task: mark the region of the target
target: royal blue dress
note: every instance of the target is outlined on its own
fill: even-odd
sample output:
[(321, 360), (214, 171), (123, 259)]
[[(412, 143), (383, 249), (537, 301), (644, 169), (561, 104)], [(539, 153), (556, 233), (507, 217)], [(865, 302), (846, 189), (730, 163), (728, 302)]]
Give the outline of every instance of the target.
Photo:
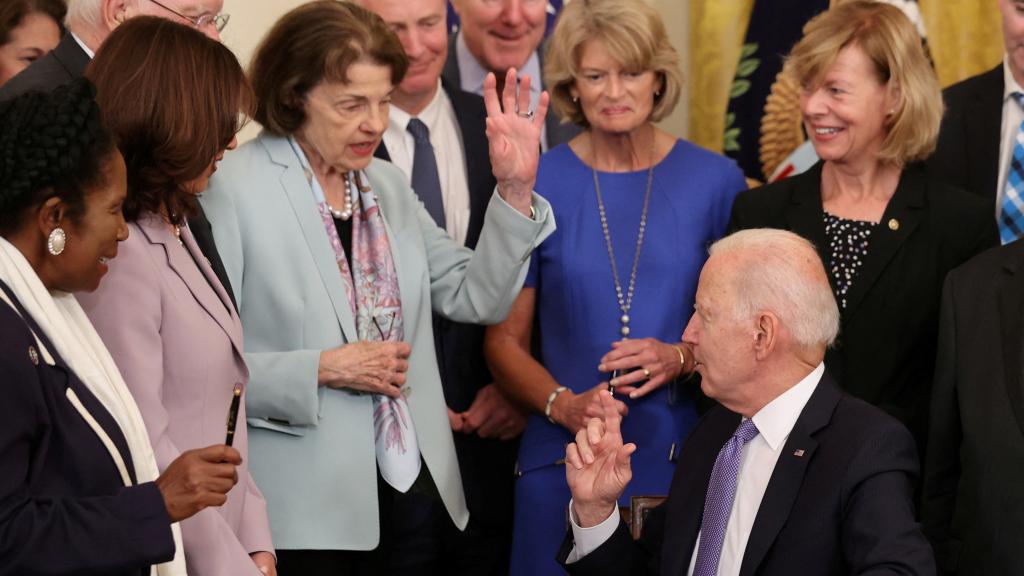
[[(560, 145), (541, 157), (535, 190), (550, 201), (559, 228), (534, 251), (525, 286), (535, 288), (540, 360), (559, 384), (581, 394), (608, 378), (597, 369), (600, 358), (610, 350), (612, 341), (620, 339), (620, 313), (590, 168), (566, 145)], [(665, 342), (678, 342), (692, 312), (697, 281), (710, 244), (724, 234), (735, 195), (747, 186), (735, 162), (680, 139), (654, 170), (647, 225), (638, 267), (629, 323), (632, 338), (652, 337)], [(518, 456), (511, 575), (534, 576), (565, 574), (554, 558), (566, 531), (566, 511), (570, 498), (563, 462), (566, 444), (574, 439), (567, 430), (534, 413), (529, 419)], [(630, 407), (622, 425), (624, 441), (638, 444), (632, 459), (633, 477), (619, 504), (628, 505), (632, 495), (666, 495), (674, 472), (674, 458), (697, 419), (691, 386), (673, 383), (635, 401), (619, 395)], [(599, 173), (600, 186), (624, 298), (629, 284), (647, 181), (647, 170), (624, 173)]]

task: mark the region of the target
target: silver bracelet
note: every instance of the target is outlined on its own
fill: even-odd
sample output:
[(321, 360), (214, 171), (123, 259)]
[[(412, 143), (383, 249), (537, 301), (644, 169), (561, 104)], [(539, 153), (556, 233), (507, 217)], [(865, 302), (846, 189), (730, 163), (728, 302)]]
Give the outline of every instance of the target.
[(556, 424), (556, 423), (551, 417), (551, 412), (553, 404), (558, 395), (568, 389), (564, 386), (559, 386), (548, 396), (545, 408), (544, 413), (547, 418), (551, 423)]

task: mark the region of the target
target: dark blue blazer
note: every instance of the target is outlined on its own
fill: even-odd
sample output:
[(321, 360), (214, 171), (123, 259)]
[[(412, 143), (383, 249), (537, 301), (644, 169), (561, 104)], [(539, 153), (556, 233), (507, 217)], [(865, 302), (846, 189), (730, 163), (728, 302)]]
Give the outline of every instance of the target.
[[(512, 507), (511, 496), (514, 479), (513, 472), (519, 441), (486, 440), (475, 435), (453, 434), (471, 520), (508, 532), (512, 521)], [(433, 318), (435, 347), (446, 403), (454, 412), (462, 412), (469, 408), (480, 389), (494, 381), (483, 357), (484, 326), (453, 322), (434, 313)], [(462, 90), (443, 79), (442, 86), (452, 103), (464, 147), (470, 203), (470, 218), (467, 230), (466, 247), (475, 248), (481, 232), (487, 207), (496, 186), (489, 157), (489, 146), (485, 131), (486, 112), (482, 97)], [(390, 156), (383, 142), (374, 154), (379, 158), (390, 161)]]
[(0, 471), (0, 576), (10, 576), (103, 574), (113, 576), (148, 575), (150, 566), (173, 559), (175, 549), (164, 500), (154, 482), (125, 488), (110, 453), (65, 395), (68, 389), (74, 390), (81, 402), (114, 442), (135, 481), (127, 444), (113, 418), (59, 357), (55, 357), (56, 365), (48, 365), (38, 350), (29, 325), (52, 355), (56, 350), (16, 299), (10, 295), (20, 314), (0, 300)]
[[(742, 561), (740, 576), (845, 575), (933, 575), (935, 571), (932, 549), (914, 519), (913, 490), (919, 466), (913, 439), (904, 426), (880, 410), (841, 392), (833, 379), (826, 372), (797, 421), (784, 446), (758, 510)], [(740, 423), (741, 416), (717, 405), (705, 415), (690, 435), (683, 448), (667, 502), (650, 512), (640, 541), (634, 543), (623, 523), (609, 541), (576, 563), (565, 566), (572, 575), (621, 575), (654, 574), (685, 576), (697, 542), (709, 480), (718, 453)], [(558, 555), (563, 564), (573, 545), (571, 531)]]

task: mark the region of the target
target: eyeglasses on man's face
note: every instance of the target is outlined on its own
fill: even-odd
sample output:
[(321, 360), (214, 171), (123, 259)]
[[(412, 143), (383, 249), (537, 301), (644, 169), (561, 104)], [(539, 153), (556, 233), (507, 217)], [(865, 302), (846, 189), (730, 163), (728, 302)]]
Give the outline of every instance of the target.
[(204, 14), (197, 17), (188, 16), (179, 12), (156, 0), (149, 0), (154, 4), (187, 21), (194, 27), (198, 29), (202, 29), (211, 26), (218, 32), (222, 32), (230, 19), (230, 15), (225, 13), (215, 14)]

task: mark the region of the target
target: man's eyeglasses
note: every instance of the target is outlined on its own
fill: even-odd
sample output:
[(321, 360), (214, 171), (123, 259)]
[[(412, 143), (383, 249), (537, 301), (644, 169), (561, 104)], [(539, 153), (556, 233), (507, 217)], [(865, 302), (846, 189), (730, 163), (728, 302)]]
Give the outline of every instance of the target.
[(217, 15), (206, 14), (196, 17), (188, 16), (177, 11), (156, 0), (149, 0), (154, 4), (183, 19), (191, 23), (195, 28), (200, 29), (205, 28), (211, 25), (219, 32), (223, 31), (230, 19), (230, 15), (225, 13), (215, 14)]

